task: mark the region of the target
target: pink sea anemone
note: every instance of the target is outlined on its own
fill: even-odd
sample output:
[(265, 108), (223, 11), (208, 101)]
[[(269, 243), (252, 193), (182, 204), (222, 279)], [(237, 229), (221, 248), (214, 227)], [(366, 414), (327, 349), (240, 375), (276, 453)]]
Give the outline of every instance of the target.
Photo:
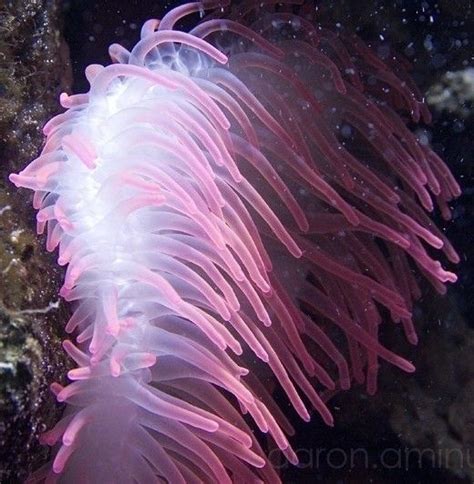
[(406, 120), (430, 122), (430, 115), (407, 72), (409, 63), (394, 54), (382, 60), (357, 37), (333, 33), (317, 25), (311, 11), (296, 0), (243, 2), (233, 9), (219, 7), (188, 33), (175, 30), (175, 23), (185, 16), (221, 6), (223, 2), (193, 2), (171, 10), (161, 21), (149, 20), (142, 28), (140, 41), (130, 52), (117, 44), (109, 47), (113, 65), (87, 67), (89, 93), (60, 97), (66, 112), (52, 119), (43, 130), (48, 139), (41, 155), (19, 174), (9, 177), (15, 185), (33, 189), (39, 234), (47, 230), (47, 250), (59, 250), (58, 264), (68, 266), (61, 295), (74, 303), (74, 312), (66, 327), (78, 343), (64, 341), (64, 349), (77, 364), (66, 387), (51, 385), (59, 401), (68, 403), (64, 418), (41, 438), (56, 449), (53, 462), (36, 473), (35, 478), (73, 483), (114, 483), (275, 482), (279, 480), (251, 428), (268, 433), (290, 462), (298, 462), (287, 437), (294, 430), (259, 376), (268, 367), (301, 418), (309, 421), (311, 405), (329, 426), (334, 421), (320, 392), (348, 389), (353, 381), (366, 384), (369, 393), (375, 392), (380, 359), (412, 372), (413, 365), (380, 344), (378, 335), (382, 322), (399, 323), (410, 343), (418, 342), (411, 316), (413, 303), (420, 295), (415, 268), (441, 292), (457, 278), (433, 258), (440, 249), (450, 262), (459, 262), (454, 248), (426, 215), (436, 207), (449, 218), (448, 202), (461, 191), (442, 160), (406, 128)]

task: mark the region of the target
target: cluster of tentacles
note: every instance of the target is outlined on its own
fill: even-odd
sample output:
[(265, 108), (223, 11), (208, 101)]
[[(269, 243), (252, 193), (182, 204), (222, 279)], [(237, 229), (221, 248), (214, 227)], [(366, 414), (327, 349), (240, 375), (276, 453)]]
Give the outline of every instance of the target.
[(369, 394), (375, 391), (380, 358), (410, 372), (414, 366), (381, 345), (378, 336), (381, 322), (399, 323), (411, 344), (417, 341), (411, 310), (420, 293), (414, 268), (443, 293), (444, 283), (457, 279), (434, 258), (438, 249), (454, 264), (459, 257), (443, 234), (426, 215), (436, 207), (449, 219), (448, 202), (461, 191), (442, 160), (407, 128), (405, 123), (431, 120), (421, 95), (408, 76), (408, 62), (391, 52), (382, 59), (353, 34), (331, 32), (317, 23), (310, 8), (297, 1), (246, 1), (233, 8), (218, 8), (187, 34), (174, 28), (181, 19), (223, 2), (189, 3), (170, 11), (163, 19), (145, 22), (139, 43), (129, 52), (118, 44), (109, 47), (113, 65), (88, 67), (89, 93), (60, 97), (66, 112), (52, 119), (44, 129), (47, 139), (42, 155), (11, 180), (17, 185), (33, 189), (39, 234), (47, 229), (47, 250), (59, 249), (59, 264), (68, 266), (61, 295), (76, 306), (67, 327), (78, 343), (65, 341), (64, 348), (79, 366), (68, 374), (71, 385), (52, 385), (59, 401), (69, 403), (64, 418), (42, 437), (45, 443), (58, 446), (53, 462), (37, 473), (36, 478), (67, 482), (220, 482), (278, 482), (278, 478), (250, 427), (254, 425), (269, 435), (290, 461), (298, 461), (287, 439), (293, 428), (273, 399), (265, 381), (271, 372), (302, 419), (310, 420), (310, 404), (329, 425), (333, 420), (320, 391), (346, 389), (355, 381), (366, 384)]

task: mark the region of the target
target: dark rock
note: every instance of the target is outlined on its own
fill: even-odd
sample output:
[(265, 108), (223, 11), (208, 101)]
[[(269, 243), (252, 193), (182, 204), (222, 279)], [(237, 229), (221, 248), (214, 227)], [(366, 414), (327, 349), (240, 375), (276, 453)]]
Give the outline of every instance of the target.
[(48, 387), (54, 381), (63, 381), (67, 372), (68, 362), (60, 345), (63, 338), (62, 328), (68, 312), (59, 304), (57, 294), (62, 276), (52, 257), (44, 253), (44, 242), (35, 235), (30, 193), (15, 190), (7, 178), (10, 172), (19, 170), (38, 154), (43, 140), (41, 129), (48, 118), (58, 110), (58, 96), (70, 83), (68, 51), (61, 37), (61, 15), (58, 2), (49, 0), (0, 1), (0, 283), (0, 482), (10, 483), (23, 482), (30, 472), (45, 462), (49, 450), (38, 443), (39, 434), (54, 425), (62, 413)]

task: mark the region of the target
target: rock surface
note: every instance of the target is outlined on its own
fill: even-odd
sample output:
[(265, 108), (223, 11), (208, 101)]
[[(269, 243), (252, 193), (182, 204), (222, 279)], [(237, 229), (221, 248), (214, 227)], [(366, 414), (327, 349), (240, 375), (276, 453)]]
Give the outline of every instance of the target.
[(62, 328), (68, 312), (58, 301), (57, 293), (62, 276), (51, 256), (45, 254), (43, 241), (36, 236), (30, 194), (25, 191), (18, 191), (7, 181), (8, 173), (20, 169), (38, 154), (43, 140), (41, 129), (45, 122), (58, 108), (58, 96), (70, 83), (68, 52), (61, 35), (61, 14), (58, 2), (45, 0), (0, 1), (0, 482), (10, 483), (23, 482), (29, 473), (44, 462), (49, 450), (38, 443), (39, 434), (54, 424), (61, 412), (49, 390), (49, 385), (54, 381), (62, 381), (69, 365), (61, 348)]

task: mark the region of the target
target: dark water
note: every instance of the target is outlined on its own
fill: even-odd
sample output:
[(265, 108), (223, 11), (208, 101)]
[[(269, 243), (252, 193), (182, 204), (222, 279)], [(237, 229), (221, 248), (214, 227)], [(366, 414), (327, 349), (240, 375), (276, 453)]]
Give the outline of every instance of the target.
[[(338, 396), (331, 404), (337, 423), (331, 430), (314, 418), (311, 424), (303, 424), (295, 417), (293, 422), (298, 433), (292, 442), (301, 460), (301, 468), (295, 469), (281, 461), (282, 477), (288, 483), (331, 482), (373, 482), (377, 483), (416, 482), (470, 482), (456, 477), (422, 455), (410, 452), (410, 447), (389, 422), (392, 409), (381, 392), (369, 402), (356, 388), (350, 396)], [(447, 1), (417, 1), (409, 0), (378, 1), (343, 0), (318, 3), (321, 20), (334, 31), (341, 25), (358, 32), (364, 40), (393, 46), (408, 57), (414, 65), (414, 78), (424, 93), (441, 81), (446, 73), (462, 71), (473, 65), (473, 41), (474, 21), (472, 4), (469, 0)], [(447, 338), (465, 322), (471, 329), (474, 324), (473, 264), (474, 194), (472, 142), (474, 135), (474, 117), (468, 100), (461, 110), (452, 113), (431, 107), (434, 116), (433, 122), (426, 130), (436, 151), (442, 156), (463, 187), (463, 195), (454, 204), (454, 219), (448, 223), (436, 220), (461, 255), (462, 261), (457, 270), (459, 282), (450, 288), (448, 296), (442, 300), (428, 292), (419, 305), (420, 319), (437, 325), (437, 338)], [(70, 0), (64, 3), (66, 18), (66, 36), (70, 47), (74, 73), (74, 92), (84, 92), (88, 87), (83, 74), (84, 68), (91, 63), (108, 63), (107, 46), (115, 41), (129, 48), (137, 41), (142, 23), (149, 18), (160, 18), (170, 8), (183, 2), (123, 0), (106, 1)], [(421, 388), (433, 387), (430, 396), (441, 401), (449, 397), (443, 393), (446, 385), (428, 381), (430, 369), (423, 370), (424, 361), (434, 361), (443, 357), (435, 352), (431, 360), (413, 350), (412, 358), (422, 366), (417, 377), (386, 373), (382, 387), (387, 386), (388, 396), (396, 394), (398, 385), (406, 391), (410, 384), (406, 380), (414, 377)], [(423, 323), (425, 334), (420, 334), (420, 347), (430, 338), (429, 325)], [(443, 413), (448, 406), (440, 406), (439, 419), (448, 418)], [(407, 392), (403, 397), (413, 401), (416, 397)], [(463, 443), (466, 449), (474, 442), (469, 439)], [(474, 80), (471, 86), (471, 103), (474, 96)], [(456, 440), (466, 440), (465, 436), (453, 435)], [(445, 380), (451, 376), (446, 368)], [(438, 436), (433, 428), (433, 440)]]

